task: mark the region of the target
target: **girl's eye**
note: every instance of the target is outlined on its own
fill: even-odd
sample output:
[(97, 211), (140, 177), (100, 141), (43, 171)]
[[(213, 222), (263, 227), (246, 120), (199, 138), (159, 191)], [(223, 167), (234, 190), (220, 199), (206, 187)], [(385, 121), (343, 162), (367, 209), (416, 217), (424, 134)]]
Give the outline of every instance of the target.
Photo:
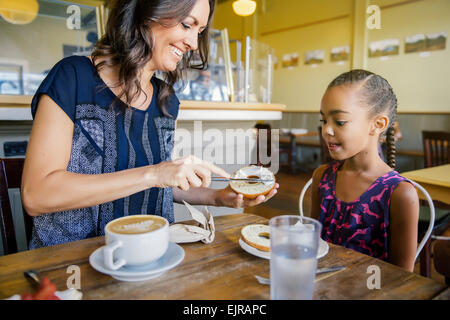
[(338, 126), (342, 126), (347, 122), (345, 121), (336, 121), (336, 122)]
[(326, 120), (322, 119), (319, 120), (319, 121), (324, 124), (326, 124)]

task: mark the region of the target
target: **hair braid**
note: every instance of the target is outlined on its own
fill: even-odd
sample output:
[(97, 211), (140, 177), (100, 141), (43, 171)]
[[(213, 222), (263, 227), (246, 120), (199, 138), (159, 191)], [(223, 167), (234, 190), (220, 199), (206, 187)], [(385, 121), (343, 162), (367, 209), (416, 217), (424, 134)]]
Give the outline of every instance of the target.
[(387, 149), (386, 153), (388, 154), (386, 156), (388, 164), (391, 168), (395, 169), (396, 163), (395, 157), (396, 153), (395, 139), (394, 134), (395, 136), (395, 130), (393, 125), (391, 125), (387, 130), (386, 137)]

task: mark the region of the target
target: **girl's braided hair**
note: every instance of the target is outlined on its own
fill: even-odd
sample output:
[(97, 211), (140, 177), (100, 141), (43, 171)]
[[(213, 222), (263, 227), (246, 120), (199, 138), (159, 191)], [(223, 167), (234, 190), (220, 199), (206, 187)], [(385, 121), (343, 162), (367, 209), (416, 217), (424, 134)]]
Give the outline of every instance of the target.
[(395, 155), (396, 151), (394, 133), (394, 122), (396, 121), (397, 107), (397, 99), (389, 82), (382, 77), (369, 71), (359, 69), (355, 69), (340, 75), (329, 84), (328, 89), (342, 85), (350, 85), (358, 83), (361, 83), (361, 96), (366, 105), (370, 108), (369, 113), (373, 116), (384, 113), (388, 114), (389, 120), (389, 127), (382, 135), (386, 134), (387, 152), (387, 158), (388, 164), (391, 168), (395, 168)]

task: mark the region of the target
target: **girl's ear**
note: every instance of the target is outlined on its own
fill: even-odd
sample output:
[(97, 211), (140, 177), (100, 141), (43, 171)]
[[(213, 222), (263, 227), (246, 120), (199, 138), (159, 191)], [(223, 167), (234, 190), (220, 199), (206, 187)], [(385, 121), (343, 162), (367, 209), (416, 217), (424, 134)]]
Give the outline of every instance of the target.
[(376, 116), (373, 122), (373, 126), (371, 132), (370, 132), (372, 135), (377, 134), (375, 135), (379, 135), (382, 133), (388, 128), (389, 124), (389, 120), (388, 116), (384, 115), (380, 115)]

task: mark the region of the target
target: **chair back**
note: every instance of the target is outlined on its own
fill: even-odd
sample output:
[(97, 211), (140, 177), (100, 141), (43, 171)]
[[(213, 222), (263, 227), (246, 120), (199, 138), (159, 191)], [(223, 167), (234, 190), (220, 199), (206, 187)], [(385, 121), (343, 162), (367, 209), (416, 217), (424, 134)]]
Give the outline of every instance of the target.
[[(22, 173), (25, 159), (21, 158), (11, 158), (9, 159), (0, 159), (0, 231), (2, 238), (5, 255), (6, 254), (16, 253), (18, 250), (13, 217), (10, 200), (8, 192), (9, 188), (21, 188)], [(24, 223), (27, 242), (30, 240), (32, 227), (32, 218), (23, 210)]]
[(450, 132), (436, 131), (422, 131), (422, 135), (424, 152), (424, 165), (426, 168), (436, 166), (442, 165), (450, 163)]
[(430, 214), (429, 225), (427, 230), (420, 243), (416, 252), (415, 261), (418, 257), (421, 251), (430, 237), (434, 227), (435, 217), (435, 209), (433, 201), (429, 194), (422, 186), (417, 183), (413, 181), (411, 181), (415, 187), (417, 189), (421, 191), (425, 196), (427, 200), (430, 210)]
[[(433, 202), (430, 196), (426, 190), (421, 186), (417, 182), (411, 181), (415, 187), (415, 188), (419, 190), (424, 194), (427, 199), (429, 205), (430, 211), (430, 217), (429, 224), (428, 228), (419, 245), (416, 251), (415, 260), (416, 260), (424, 246), (428, 240), (431, 235), (434, 226), (435, 216), (435, 210)], [(311, 178), (305, 185), (302, 190), (300, 194), (299, 201), (299, 210), (300, 216), (304, 216), (303, 207), (303, 201), (305, 193), (312, 183), (313, 179)]]
[(257, 163), (254, 165), (266, 167), (270, 167), (271, 165), (271, 161), (265, 164), (262, 163), (260, 157), (260, 130), (264, 130), (261, 132), (263, 132), (267, 134), (266, 143), (267, 152), (267, 156), (271, 156), (271, 128), (270, 124), (262, 123), (258, 123), (253, 127), (256, 129), (256, 133), (257, 159)]
[(303, 188), (300, 194), (299, 201), (299, 210), (300, 216), (304, 217), (303, 206), (303, 200), (307, 190), (310, 186), (312, 183), (313, 179), (311, 177), (311, 179), (307, 181), (307, 182)]

